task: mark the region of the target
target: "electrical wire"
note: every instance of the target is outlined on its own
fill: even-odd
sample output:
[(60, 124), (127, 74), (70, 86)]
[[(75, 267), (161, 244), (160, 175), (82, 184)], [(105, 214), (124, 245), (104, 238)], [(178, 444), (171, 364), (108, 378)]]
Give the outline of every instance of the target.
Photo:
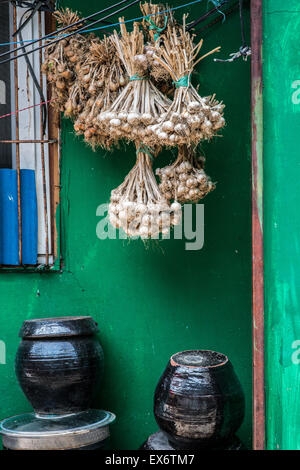
[(243, 7), (243, 0), (239, 0), (239, 8), (240, 20), (241, 32), (242, 46), (243, 48), (247, 46), (245, 38), (245, 26), (244, 22)]
[(55, 100), (56, 99), (51, 99), (45, 102), (38, 103), (34, 105), (28, 106), (30, 107), (23, 108), (7, 114), (3, 115), (0, 116), (0, 119), (11, 116), (18, 113), (35, 107), (50, 103), (51, 102)]
[[(54, 100), (50, 99), (50, 100), (46, 101), (18, 110), (11, 113), (0, 116), (0, 120), (1, 119), (29, 109), (39, 106), (44, 106)], [(220, 16), (196, 32), (197, 35), (220, 21), (221, 21), (221, 14)], [(197, 0), (181, 6), (175, 7), (155, 14), (160, 14), (188, 6), (192, 4), (198, 3), (203, 0)], [(225, 10), (226, 16), (234, 12), (243, 0), (238, 0), (233, 6)], [(124, 21), (124, 23), (136, 21), (146, 17), (141, 17), (133, 19)], [(215, 8), (208, 12), (203, 19), (205, 19), (217, 9)], [(241, 29), (242, 41), (244, 37), (244, 29), (245, 28)], [(0, 5), (11, 0), (4, 0), (2, 3), (0, 0)], [(197, 19), (197, 25), (202, 19)], [(115, 26), (121, 24), (117, 23), (110, 26)], [(113, 13), (108, 16), (111, 16), (115, 13)], [(96, 29), (102, 29), (100, 28), (93, 28)], [(148, 16), (154, 16), (154, 14)], [(40, 41), (42, 39), (36, 41)], [(22, 44), (23, 42), (21, 38)], [(41, 48), (35, 49), (37, 50)], [(25, 55), (27, 56), (27, 52)], [(242, 27), (242, 22), (241, 25)]]
[[(146, 16), (142, 16), (111, 24), (111, 23), (107, 26), (112, 27), (119, 26), (120, 23), (124, 24), (142, 20), (149, 17), (163, 14), (179, 9), (199, 3), (204, 0), (194, 0), (194, 1), (181, 5), (174, 7), (155, 13), (150, 14)], [(103, 27), (98, 27), (90, 29), (84, 29), (80, 30), (81, 33), (85, 33), (92, 32), (105, 29), (104, 25)], [(47, 38), (45, 35), (44, 37), (37, 39), (33, 40), (29, 45)], [(0, 47), (7, 45), (13, 45), (17, 42), (12, 42), (10, 43), (4, 43), (0, 44)], [(70, 35), (63, 35), (59, 37), (59, 41), (69, 36)], [(73, 24), (66, 27), (67, 28), (72, 27), (77, 23), (73, 23)], [(58, 36), (47, 37), (51, 39), (57, 38)], [(49, 34), (53, 34), (63, 30), (58, 30)], [(1, 57), (7, 54), (6, 52), (0, 55)], [(103, 22), (103, 18), (97, 21), (99, 22)], [(14, 49), (14, 51), (10, 51), (9, 53), (14, 52), (19, 49)], [(118, 13), (118, 11), (110, 15), (111, 16), (116, 13)], [(46, 45), (42, 47), (46, 47), (50, 44), (46, 44)], [(77, 30), (74, 34), (76, 34)]]
[(38, 8), (39, 11), (54, 11), (53, 6), (54, 3), (53, 0), (33, 0), (29, 1), (19, 0), (10, 0), (11, 2), (12, 3), (21, 8), (25, 8), (28, 10), (35, 9), (36, 5), (36, 4), (40, 4)]
[[(51, 0), (35, 0), (31, 3), (27, 1), (13, 1), (11, 2), (22, 8), (26, 8), (28, 13), (30, 11), (32, 12), (27, 18), (22, 25), (23, 29), (28, 23), (31, 19), (35, 12), (40, 11), (44, 11), (53, 12), (54, 10), (50, 8), (50, 3), (52, 3)], [(19, 31), (19, 29), (17, 29), (12, 35), (13, 37), (18, 35)], [(28, 5), (27, 7), (25, 6)]]
[[(201, 34), (201, 36), (203, 32), (208, 29), (215, 25), (221, 21), (222, 21), (222, 17), (220, 14), (219, 16), (206, 25), (199, 29), (194, 32), (194, 34), (198, 35)], [(226, 15), (227, 16), (231, 14), (238, 8), (239, 4), (239, 0), (237, 0), (232, 6), (225, 10), (224, 11), (224, 12)]]
[(189, 31), (199, 24), (199, 23), (203, 21), (217, 11), (219, 12), (219, 8), (228, 2), (228, 0), (221, 0), (218, 6), (216, 6), (200, 17), (188, 26), (186, 29)]
[[(129, 0), (123, 0), (119, 2), (104, 9), (90, 15), (84, 18), (79, 20), (76, 22), (61, 28), (60, 28), (54, 32), (49, 33), (41, 38), (25, 41), (29, 43), (30, 44), (26, 44), (26, 47), (34, 44), (40, 41), (49, 38), (49, 39), (53, 39), (57, 36), (53, 36), (54, 33), (60, 33), (68, 29), (84, 22), (85, 21), (89, 20), (96, 16), (106, 12), (112, 9), (113, 8), (129, 2)], [(13, 52), (14, 53), (23, 48), (21, 47), (17, 48), (16, 48), (12, 51), (10, 51), (0, 54), (0, 57), (2, 57)], [(17, 43), (15, 42), (9, 42), (11, 43), (6, 43), (0, 44), (0, 46), (14, 45)], [(10, 2), (12, 0), (6, 0)]]
[[(81, 32), (86, 28), (84, 27), (83, 27), (67, 35), (64, 35), (58, 39), (51, 41), (47, 44), (43, 45), (19, 55), (12, 57), (0, 62), (0, 64), (3, 64), (20, 58), (33, 53), (34, 52), (57, 43), (61, 41), (62, 39), (71, 37)], [(92, 23), (91, 25), (99, 23), (100, 21), (104, 19), (104, 20), (112, 16), (117, 13), (118, 13), (139, 2), (141, 0), (134, 0), (134, 1), (124, 7), (110, 14), (103, 18), (97, 20)]]
[[(98, 30), (102, 30), (107, 27), (97, 27), (93, 28), (85, 29), (87, 27), (84, 27), (71, 33), (66, 35), (62, 35), (59, 39), (50, 42), (44, 45), (38, 47), (27, 52), (10, 58), (0, 62), (0, 65), (22, 57), (27, 54), (30, 54), (34, 52), (43, 48), (48, 47), (59, 42), (64, 39), (72, 36), (79, 33), (79, 32), (83, 33), (92, 32)], [(157, 15), (162, 14), (192, 5), (200, 2), (203, 0), (196, 0), (186, 4), (171, 8), (167, 10), (162, 11), (148, 15), (135, 18), (112, 24), (108, 25), (111, 27), (118, 26), (121, 24), (124, 24), (133, 22), (138, 21), (142, 19)], [(93, 22), (90, 26), (100, 22), (107, 19), (115, 14), (120, 12), (139, 2), (141, 0), (136, 0), (125, 7), (122, 8), (117, 11), (110, 14), (103, 18), (97, 20)], [(41, 39), (38, 39), (33, 42), (41, 41)], [(7, 53), (1, 54), (6, 55)], [(16, 48), (13, 52), (15, 52)]]
[[(142, 20), (146, 18), (150, 18), (150, 17), (159, 15), (163, 14), (179, 9), (199, 3), (203, 1), (204, 0), (196, 0), (191, 2), (164, 10), (159, 12), (150, 14), (145, 16), (142, 16), (126, 20), (112, 24), (108, 25), (111, 27), (118, 26), (121, 24), (125, 24), (134, 22)], [(83, 33), (97, 31), (97, 30), (101, 30), (105, 27), (98, 27), (90, 29), (89, 29), (82, 31)]]
[[(34, 52), (57, 43), (61, 41), (62, 39), (69, 38), (79, 33), (84, 31), (86, 27), (85, 26), (73, 32), (66, 35), (64, 35), (58, 39), (55, 40), (31, 50), (19, 55), (12, 57), (0, 62), (0, 64), (3, 64), (20, 58), (33, 53)], [(140, 0), (135, 0), (129, 4), (110, 14), (103, 18), (94, 21), (91, 25), (96, 24), (100, 22), (104, 19), (104, 20), (126, 9), (131, 6), (135, 5), (135, 4), (140, 2)]]

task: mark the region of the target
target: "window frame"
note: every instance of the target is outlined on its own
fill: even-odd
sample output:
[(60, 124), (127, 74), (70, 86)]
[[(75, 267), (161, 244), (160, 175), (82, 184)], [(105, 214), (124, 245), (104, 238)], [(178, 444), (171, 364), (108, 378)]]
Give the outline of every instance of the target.
[[(39, 217), (45, 217), (44, 222), (45, 230), (43, 234), (45, 247), (45, 253), (38, 253), (38, 263), (35, 265), (22, 265), (21, 254), (21, 222), (20, 199), (20, 190), (18, 189), (19, 229), (19, 249), (20, 265), (15, 266), (7, 265), (0, 265), (0, 272), (24, 272), (37, 271), (54, 272), (61, 271), (62, 264), (61, 260), (60, 241), (58, 234), (60, 222), (59, 210), (60, 196), (60, 114), (50, 105), (48, 105), (47, 124), (47, 131), (44, 137), (34, 140), (21, 139), (19, 136), (19, 119), (18, 112), (15, 116), (15, 132), (12, 136), (11, 140), (3, 140), (0, 142), (10, 145), (15, 146), (16, 160), (16, 166), (18, 178), (18, 188), (20, 188), (19, 184), (20, 180), (20, 145), (33, 143), (40, 146), (42, 170), (42, 181), (44, 205), (44, 211), (39, 213)], [(14, 96), (15, 108), (19, 110), (19, 92), (18, 85), (19, 81), (18, 69), (20, 66), (17, 60), (11, 62), (12, 66), (11, 68), (14, 78), (14, 84), (12, 85), (11, 92)], [(44, 16), (44, 21), (45, 35), (56, 30), (56, 20), (50, 12), (43, 12)], [(16, 32), (17, 24), (17, 9), (16, 5), (12, 5), (12, 21), (13, 25), (12, 30)], [(48, 163), (47, 172), (49, 176), (48, 185), (46, 181), (45, 166), (45, 146), (47, 146), (48, 158)], [(37, 37), (41, 37), (42, 33), (42, 12), (37, 12), (38, 17), (39, 31)], [(51, 90), (47, 82), (45, 92), (47, 101), (51, 99)], [(38, 78), (41, 86), (45, 83), (45, 78), (40, 70)], [(39, 62), (41, 66), (43, 60), (43, 56), (40, 50), (39, 57)], [(16, 49), (17, 45), (12, 47)]]

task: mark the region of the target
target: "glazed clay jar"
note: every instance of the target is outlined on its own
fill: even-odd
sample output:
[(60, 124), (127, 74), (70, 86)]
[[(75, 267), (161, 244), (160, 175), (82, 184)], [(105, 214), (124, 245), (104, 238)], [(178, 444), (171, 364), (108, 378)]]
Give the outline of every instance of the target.
[(228, 358), (224, 355), (218, 352), (202, 350), (193, 350), (180, 352), (172, 356), (156, 388), (154, 402), (154, 414), (159, 427), (166, 433), (170, 443), (176, 448), (208, 447), (230, 439), (241, 425), (244, 415), (244, 395), (239, 381)]
[(89, 408), (99, 385), (103, 368), (103, 350), (94, 334), (99, 330), (96, 323), (90, 316), (81, 316), (77, 317), (65, 317), (28, 320), (24, 322), (19, 335), (22, 339), (16, 355), (16, 374), (22, 390), (38, 415), (64, 415), (86, 410)]

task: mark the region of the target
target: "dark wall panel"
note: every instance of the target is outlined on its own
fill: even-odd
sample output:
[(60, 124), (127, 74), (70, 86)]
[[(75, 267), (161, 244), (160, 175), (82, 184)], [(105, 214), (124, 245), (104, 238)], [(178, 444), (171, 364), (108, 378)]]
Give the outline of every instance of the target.
[[(10, 67), (10, 63), (0, 64), (0, 116), (7, 114), (11, 112), (11, 88)], [(0, 5), (0, 43), (6, 43), (12, 40), (9, 35), (9, 7), (8, 2), (4, 4)], [(11, 168), (12, 160), (12, 146), (9, 144), (0, 144), (0, 168)], [(0, 119), (0, 140), (11, 140), (11, 118), (7, 117)], [(5, 47), (1, 46), (1, 53), (6, 52), (9, 46)]]

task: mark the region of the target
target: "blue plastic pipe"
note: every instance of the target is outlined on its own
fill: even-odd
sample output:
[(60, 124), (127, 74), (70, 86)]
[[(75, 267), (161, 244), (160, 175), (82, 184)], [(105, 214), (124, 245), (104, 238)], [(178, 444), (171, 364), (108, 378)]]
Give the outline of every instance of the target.
[(0, 169), (0, 264), (5, 265), (19, 265), (19, 236), (18, 213), (18, 200), (17, 177), (17, 171), (10, 169)]
[(37, 241), (38, 231), (37, 208), (36, 181), (35, 183), (35, 171), (27, 169), (20, 169), (20, 183), (21, 205), (21, 216), (22, 238), (22, 264), (27, 265), (33, 265), (37, 264)]

